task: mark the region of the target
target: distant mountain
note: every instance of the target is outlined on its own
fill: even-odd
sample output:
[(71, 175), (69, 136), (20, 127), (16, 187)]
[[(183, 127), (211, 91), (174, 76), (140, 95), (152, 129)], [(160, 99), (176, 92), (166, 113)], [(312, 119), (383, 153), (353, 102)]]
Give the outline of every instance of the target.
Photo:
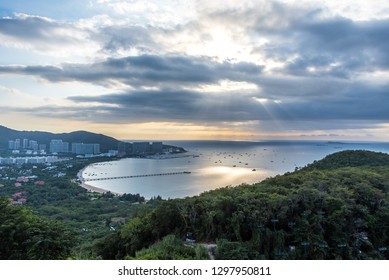
[(98, 134), (85, 131), (79, 131), (68, 133), (62, 133), (58, 134), (46, 132), (38, 131), (19, 131), (8, 128), (0, 125), (0, 149), (8, 149), (8, 140), (23, 139), (27, 139), (36, 141), (40, 144), (44, 144), (49, 145), (50, 141), (54, 139), (59, 139), (65, 142), (74, 143), (96, 143), (100, 144), (100, 149), (103, 153), (111, 149), (115, 149), (116, 150), (120, 141), (116, 139), (102, 134)]

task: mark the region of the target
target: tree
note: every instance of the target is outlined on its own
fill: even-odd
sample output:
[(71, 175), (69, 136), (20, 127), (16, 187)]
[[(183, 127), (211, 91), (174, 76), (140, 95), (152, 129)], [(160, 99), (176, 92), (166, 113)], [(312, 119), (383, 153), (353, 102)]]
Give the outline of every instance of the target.
[(135, 258), (128, 258), (131, 259), (154, 260), (177, 260), (184, 259), (188, 260), (201, 259), (209, 259), (207, 254), (207, 250), (203, 247), (199, 246), (194, 247), (185, 246), (181, 240), (174, 235), (167, 235), (160, 241), (154, 244), (147, 249), (142, 250), (137, 252)]
[(248, 252), (248, 250), (246, 246), (240, 242), (232, 242), (225, 239), (220, 239), (217, 241), (216, 258), (220, 260), (245, 260), (249, 259)]
[(33, 214), (30, 210), (22, 206), (12, 206), (7, 199), (0, 199), (0, 259), (64, 259), (70, 256), (71, 249), (74, 243), (74, 235), (66, 229), (62, 223), (42, 218)]

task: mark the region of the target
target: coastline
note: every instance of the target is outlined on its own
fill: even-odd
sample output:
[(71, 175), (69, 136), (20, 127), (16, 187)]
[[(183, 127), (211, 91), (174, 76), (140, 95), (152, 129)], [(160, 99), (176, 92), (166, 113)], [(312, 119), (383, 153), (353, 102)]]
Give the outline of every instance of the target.
[(83, 188), (90, 192), (94, 192), (102, 194), (110, 192), (111, 193), (115, 195), (122, 195), (119, 193), (113, 192), (108, 190), (90, 185), (86, 183), (84, 177), (82, 176), (83, 172), (88, 166), (86, 166), (77, 173), (77, 177), (81, 183), (79, 185)]
[[(184, 155), (173, 155), (173, 159), (168, 161), (172, 156), (150, 156), (146, 158), (120, 158), (113, 165), (98, 161), (93, 160), (84, 162), (85, 166), (81, 165), (78, 175), (80, 185), (89, 192), (104, 193), (114, 190), (120, 194), (129, 192), (134, 194), (138, 193), (148, 199), (158, 195), (164, 198), (182, 198), (188, 196), (195, 196), (214, 189), (245, 184), (251, 185), (262, 181), (267, 178), (291, 172), (298, 167), (304, 166), (337, 151), (333, 145), (318, 146), (316, 142), (299, 143), (292, 142), (257, 144), (253, 145), (230, 142), (225, 142), (223, 146), (213, 142), (207, 143), (200, 142), (196, 147), (196, 142), (192, 142), (190, 151)], [(144, 179), (133, 179), (126, 181), (120, 180), (115, 182), (111, 180), (103, 181), (88, 181), (88, 179), (104, 177), (105, 172), (114, 176), (163, 173), (166, 169), (168, 173), (175, 170), (186, 170), (191, 171), (191, 175), (187, 176), (161, 177), (152, 177)], [(384, 145), (349, 145), (344, 149), (368, 149), (383, 152), (389, 152), (389, 143)], [(92, 172), (97, 174), (92, 176)], [(90, 166), (94, 164), (99, 166)]]

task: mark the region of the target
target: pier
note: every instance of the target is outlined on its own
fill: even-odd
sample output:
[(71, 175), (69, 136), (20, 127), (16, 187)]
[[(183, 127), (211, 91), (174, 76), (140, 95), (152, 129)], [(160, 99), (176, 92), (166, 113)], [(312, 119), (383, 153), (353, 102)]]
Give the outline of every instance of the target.
[(177, 172), (163, 173), (151, 174), (137, 175), (119, 176), (112, 177), (94, 178), (85, 178), (84, 181), (94, 181), (111, 180), (117, 179), (136, 178), (144, 177), (161, 176), (176, 175), (187, 174), (191, 174), (191, 172), (187, 171), (183, 171), (181, 172)]

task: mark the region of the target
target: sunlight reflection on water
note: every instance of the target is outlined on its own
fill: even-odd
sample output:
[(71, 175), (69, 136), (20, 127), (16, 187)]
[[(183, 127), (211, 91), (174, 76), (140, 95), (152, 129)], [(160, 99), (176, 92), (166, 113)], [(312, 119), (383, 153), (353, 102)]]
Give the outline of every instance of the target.
[(88, 182), (88, 184), (104, 189), (119, 193), (138, 193), (147, 198), (160, 195), (164, 198), (178, 198), (197, 195), (203, 192), (222, 187), (240, 185), (244, 183), (256, 183), (268, 177), (293, 171), (297, 167), (303, 166), (313, 161), (318, 160), (331, 153), (347, 149), (362, 149), (389, 152), (389, 143), (345, 143), (309, 142), (266, 142), (262, 143), (242, 142), (224, 142), (212, 141), (210, 142), (196, 142), (172, 143), (186, 148), (190, 152), (167, 159), (126, 158), (118, 161), (93, 164), (86, 168), (83, 174), (84, 178), (95, 178), (136, 175), (177, 172), (191, 172), (187, 174), (108, 180)]

